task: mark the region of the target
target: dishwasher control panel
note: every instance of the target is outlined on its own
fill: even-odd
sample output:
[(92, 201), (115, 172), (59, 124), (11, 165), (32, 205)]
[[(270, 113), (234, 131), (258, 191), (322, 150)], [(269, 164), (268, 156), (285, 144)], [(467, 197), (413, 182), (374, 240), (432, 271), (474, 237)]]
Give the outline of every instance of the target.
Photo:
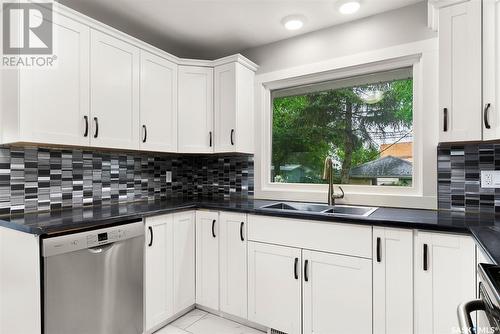
[(144, 224), (140, 221), (108, 228), (107, 228), (71, 234), (43, 239), (43, 256), (45, 257), (72, 252), (84, 249), (97, 247), (135, 237), (144, 235)]
[(122, 240), (127, 237), (126, 236), (126, 231), (122, 229), (115, 229), (117, 230), (112, 230), (98, 233), (94, 234), (88, 235), (86, 239), (87, 243), (87, 247), (94, 247), (114, 242)]

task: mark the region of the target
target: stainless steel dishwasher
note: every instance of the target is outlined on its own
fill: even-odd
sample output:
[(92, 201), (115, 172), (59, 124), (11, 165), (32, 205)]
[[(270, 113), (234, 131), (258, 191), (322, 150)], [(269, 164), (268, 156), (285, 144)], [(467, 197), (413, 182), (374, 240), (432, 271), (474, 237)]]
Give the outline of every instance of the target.
[(43, 252), (44, 280), (43, 284), (44, 314), (44, 334), (134, 334), (143, 332), (143, 273), (144, 227), (142, 221), (136, 221), (113, 227), (43, 239)]

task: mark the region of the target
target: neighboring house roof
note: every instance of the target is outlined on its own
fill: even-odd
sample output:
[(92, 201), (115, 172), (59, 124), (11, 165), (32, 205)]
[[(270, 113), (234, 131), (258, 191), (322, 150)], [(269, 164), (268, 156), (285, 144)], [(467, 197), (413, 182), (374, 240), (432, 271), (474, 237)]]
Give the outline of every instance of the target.
[(378, 159), (355, 167), (351, 169), (350, 174), (350, 178), (381, 178), (385, 177), (390, 178), (401, 178), (412, 179), (412, 163), (406, 160), (391, 156), (387, 156)]

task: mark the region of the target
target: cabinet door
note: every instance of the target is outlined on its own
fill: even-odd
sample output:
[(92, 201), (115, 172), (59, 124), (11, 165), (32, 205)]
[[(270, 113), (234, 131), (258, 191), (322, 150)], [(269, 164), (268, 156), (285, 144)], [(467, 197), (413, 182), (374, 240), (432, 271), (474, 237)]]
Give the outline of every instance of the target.
[(227, 313), (243, 318), (247, 318), (247, 265), (246, 214), (229, 213), (221, 212), (219, 220), (220, 222), (220, 310)]
[(500, 139), (500, 110), (499, 106), (500, 100), (500, 1), (496, 0), (483, 0), (483, 102), (484, 106), (483, 135), (483, 140), (491, 140)]
[(179, 66), (179, 81), (178, 136), (179, 153), (212, 153), (214, 141), (213, 134), (213, 68), (187, 66)]
[(408, 334), (413, 333), (413, 231), (408, 229), (398, 229), (378, 227), (373, 227), (373, 234), (373, 306), (374, 304), (373, 314), (374, 334), (399, 334), (404, 333)]
[(98, 147), (129, 149), (139, 149), (139, 90), (140, 52), (138, 48), (121, 40), (92, 29), (91, 34), (91, 115), (92, 119), (91, 144)]
[(173, 232), (172, 215), (164, 215), (160, 216), (147, 218), (145, 226), (145, 277), (144, 281), (145, 329), (150, 330), (163, 322), (173, 315), (173, 256)]
[(425, 232), (417, 231), (415, 239), (414, 267), (415, 275), (415, 334), (432, 334), (455, 333), (459, 326), (456, 313), (457, 306), (464, 301), (471, 300), (475, 298), (475, 244), (469, 236)]
[(214, 310), (219, 310), (219, 235), (218, 212), (198, 211), (196, 213), (196, 303)]
[(236, 125), (237, 105), (236, 96), (237, 92), (236, 69), (236, 64), (232, 63), (220, 66), (215, 68), (215, 97), (214, 101), (215, 115), (215, 146), (216, 152), (231, 152), (236, 150)]
[(142, 50), (141, 52), (140, 97), (140, 122), (142, 134), (140, 145), (141, 150), (145, 150), (165, 152), (177, 152), (177, 65), (165, 59)]
[(372, 261), (368, 259), (304, 250), (302, 254), (304, 270), (303, 283), (303, 334), (341, 334), (348, 333), (353, 334), (357, 333), (364, 334), (372, 332)]
[(254, 148), (254, 72), (239, 63), (231, 63), (215, 67), (215, 76), (215, 95), (214, 101), (215, 115), (215, 152), (220, 153), (228, 152), (253, 153)]
[(440, 9), (439, 16), (439, 62), (440, 136), (440, 141), (458, 141), (481, 140), (482, 136), (482, 128), (481, 123), (482, 119), (481, 64), (481, 1), (469, 1)]
[(86, 131), (89, 120), (89, 43), (90, 29), (86, 26), (54, 12), (53, 28), (54, 54), (57, 58), (54, 62), (54, 68), (28, 69), (20, 70), (20, 107), (21, 111), (20, 124), (20, 131), (21, 139), (27, 141), (51, 144), (60, 144), (86, 146), (90, 144), (90, 132)]
[(173, 215), (173, 272), (174, 276), (173, 281), (173, 295), (174, 293), (173, 310), (174, 314), (178, 313), (195, 304), (195, 212), (185, 212), (183, 213), (177, 213)]
[(301, 249), (253, 242), (248, 242), (248, 320), (288, 334), (301, 334), (301, 281), (302, 277), (301, 262)]

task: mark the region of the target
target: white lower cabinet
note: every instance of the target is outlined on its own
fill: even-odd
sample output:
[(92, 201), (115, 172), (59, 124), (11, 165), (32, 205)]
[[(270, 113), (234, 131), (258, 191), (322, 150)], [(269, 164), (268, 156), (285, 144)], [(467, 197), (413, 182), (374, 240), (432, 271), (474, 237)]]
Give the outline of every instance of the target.
[(150, 332), (166, 322), (169, 318), (194, 304), (195, 278), (195, 212), (182, 212), (173, 214), (146, 218), (145, 225), (145, 260), (144, 285), (145, 331)]
[(301, 261), (301, 249), (253, 242), (248, 242), (248, 320), (288, 334), (301, 334), (301, 282), (302, 278)]
[(173, 216), (173, 268), (174, 276), (173, 283), (173, 304), (174, 314), (178, 313), (195, 304), (195, 211), (176, 213)]
[(247, 223), (246, 214), (221, 212), (219, 217), (220, 237), (220, 303), (220, 311), (242, 318), (247, 318), (247, 250), (246, 227)]
[(302, 333), (306, 334), (313, 333), (321, 334), (372, 333), (372, 268), (371, 259), (360, 258), (314, 251), (302, 250), (297, 248), (273, 245), (249, 241), (249, 273), (248, 320), (288, 334)]
[(302, 288), (303, 294), (303, 334), (357, 334), (372, 333), (372, 260), (368, 259), (320, 252), (302, 250), (303, 270)]
[(145, 327), (146, 331), (151, 329), (159, 325), (173, 315), (173, 304), (172, 300), (173, 290), (173, 280), (174, 276), (172, 263), (173, 257), (172, 240), (173, 242), (172, 223), (173, 219), (172, 215), (163, 215), (146, 219), (145, 242), (145, 266), (144, 289)]
[[(326, 224), (320, 225), (304, 220), (280, 219), (236, 213), (200, 210), (145, 218), (145, 331), (149, 334), (177, 314), (196, 304), (213, 311), (237, 317), (285, 334), (435, 334), (456, 333), (458, 329), (456, 309), (461, 302), (473, 299), (476, 295), (476, 247), (471, 236), (384, 227), (374, 227), (369, 253), (364, 249), (366, 230), (354, 225)], [(330, 246), (327, 251), (308, 249), (313, 238), (335, 229), (335, 239), (349, 238), (351, 246), (341, 243)], [(311, 227), (315, 232), (301, 233), (303, 239), (295, 237), (286, 230), (279, 236), (278, 226), (298, 232)], [(334, 248), (340, 250), (341, 254), (332, 252)], [(485, 261), (482, 256), (477, 261)]]
[(475, 298), (475, 245), (472, 239), (468, 236), (434, 233), (417, 231), (415, 237), (415, 249), (414, 258), (415, 284), (414, 288), (415, 304), (415, 334), (435, 334), (458, 333), (457, 306), (461, 303)]
[(409, 334), (413, 332), (413, 230), (409, 229), (402, 229), (378, 227), (373, 227), (373, 334)]
[(219, 310), (219, 226), (218, 222), (219, 216), (219, 212), (207, 211), (197, 211), (196, 214), (196, 304), (215, 310)]

